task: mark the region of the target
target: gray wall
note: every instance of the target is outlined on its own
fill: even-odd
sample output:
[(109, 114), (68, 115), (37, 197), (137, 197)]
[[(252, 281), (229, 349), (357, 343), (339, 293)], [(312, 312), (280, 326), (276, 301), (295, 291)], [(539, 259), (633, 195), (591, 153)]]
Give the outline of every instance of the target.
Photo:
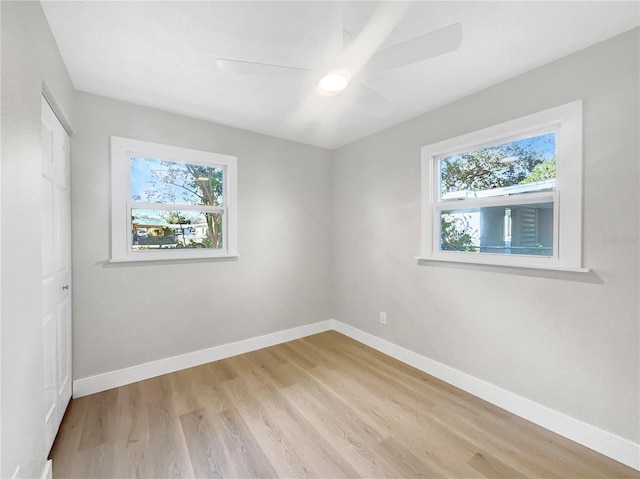
[[(77, 93), (75, 116), (77, 127), (72, 140), (72, 196), (74, 284), (74, 380), (330, 318), (329, 276), (330, 238), (330, 151), (320, 149), (84, 93)], [(114, 135), (238, 156), (239, 256), (238, 261), (212, 261), (110, 264), (110, 174), (109, 135)]]
[[(639, 159), (638, 29), (514, 78), (403, 124), (335, 151), (333, 174), (334, 219), (333, 292), (335, 318), (469, 374), (632, 441), (639, 442), (639, 307), (638, 303)], [(418, 265), (414, 257), (419, 254), (420, 228), (420, 150), (422, 146), (578, 99), (584, 100), (584, 254), (590, 274), (558, 273), (445, 264)], [(388, 325), (382, 326), (378, 321), (378, 311), (388, 312)]]
[(40, 229), (41, 207), (41, 96), (44, 81), (58, 104), (58, 112), (70, 119), (74, 91), (43, 13), (39, 2), (13, 2), (1, 1), (1, 101), (2, 105), (1, 188), (1, 230), (2, 266), (0, 277), (2, 302), (1, 371), (2, 387), (1, 405), (2, 427), (0, 444), (2, 451), (1, 477), (12, 477), (17, 465), (21, 466), (20, 477), (40, 477), (46, 461), (43, 394), (43, 354), (41, 300), (41, 233)]

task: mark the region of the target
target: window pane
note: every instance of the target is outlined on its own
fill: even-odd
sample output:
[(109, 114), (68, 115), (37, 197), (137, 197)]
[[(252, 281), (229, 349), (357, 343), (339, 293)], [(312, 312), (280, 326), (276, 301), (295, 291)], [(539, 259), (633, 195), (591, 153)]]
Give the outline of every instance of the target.
[(186, 163), (162, 161), (149, 158), (130, 157), (130, 182), (131, 200), (148, 203), (167, 203), (178, 204), (223, 206), (223, 168), (210, 167)]
[(218, 249), (222, 248), (222, 213), (182, 211), (147, 210), (133, 209), (131, 215), (132, 249), (136, 251), (151, 251), (190, 248), (203, 248)]
[(459, 210), (445, 210), (440, 212), (440, 251), (460, 251), (480, 253), (510, 254), (548, 256), (553, 256), (553, 202), (546, 203), (478, 208)]
[(457, 155), (450, 156), (439, 160), (440, 200), (443, 201), (490, 197), (524, 193), (555, 190), (555, 176), (556, 141), (555, 132), (526, 138), (511, 142), (496, 145)]

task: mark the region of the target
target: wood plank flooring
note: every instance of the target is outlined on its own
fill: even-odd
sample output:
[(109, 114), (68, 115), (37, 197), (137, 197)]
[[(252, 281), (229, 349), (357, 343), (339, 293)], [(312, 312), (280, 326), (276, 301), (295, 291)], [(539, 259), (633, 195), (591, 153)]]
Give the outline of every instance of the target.
[(276, 478), (400, 478), (417, 477), (440, 478), (604, 478), (623, 477), (640, 479), (639, 472), (552, 433), (335, 332), (328, 332), (73, 400), (70, 405), (52, 451), (53, 478)]

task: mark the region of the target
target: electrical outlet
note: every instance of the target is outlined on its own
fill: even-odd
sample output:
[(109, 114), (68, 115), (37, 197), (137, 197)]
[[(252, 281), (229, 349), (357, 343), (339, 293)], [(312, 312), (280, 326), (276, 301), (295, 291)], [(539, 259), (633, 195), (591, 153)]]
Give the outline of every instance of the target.
[(380, 316), (379, 317), (380, 323), (386, 325), (387, 323), (387, 313), (385, 312), (380, 312)]

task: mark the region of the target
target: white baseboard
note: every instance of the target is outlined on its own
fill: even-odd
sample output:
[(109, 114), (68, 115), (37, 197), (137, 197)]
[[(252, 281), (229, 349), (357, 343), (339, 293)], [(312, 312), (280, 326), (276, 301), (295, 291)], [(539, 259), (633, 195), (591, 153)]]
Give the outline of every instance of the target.
[(489, 402), (549, 430), (574, 441), (635, 469), (640, 471), (640, 445), (556, 411), (463, 372), (336, 320), (326, 320), (286, 330), (147, 363), (73, 381), (73, 396), (79, 397), (203, 364), (330, 330), (334, 330)]
[(390, 342), (343, 323), (334, 321), (334, 330), (418, 369), (527, 420), (635, 469), (640, 471), (640, 445), (522, 397), (482, 380), (416, 353)]
[(334, 320), (326, 320), (261, 336), (209, 348), (142, 364), (73, 381), (73, 397), (80, 397), (177, 371), (241, 354), (297, 339), (329, 330), (334, 329)]
[(41, 479), (52, 479), (52, 473), (53, 475), (52, 468), (52, 460), (47, 460), (45, 466), (41, 475)]

